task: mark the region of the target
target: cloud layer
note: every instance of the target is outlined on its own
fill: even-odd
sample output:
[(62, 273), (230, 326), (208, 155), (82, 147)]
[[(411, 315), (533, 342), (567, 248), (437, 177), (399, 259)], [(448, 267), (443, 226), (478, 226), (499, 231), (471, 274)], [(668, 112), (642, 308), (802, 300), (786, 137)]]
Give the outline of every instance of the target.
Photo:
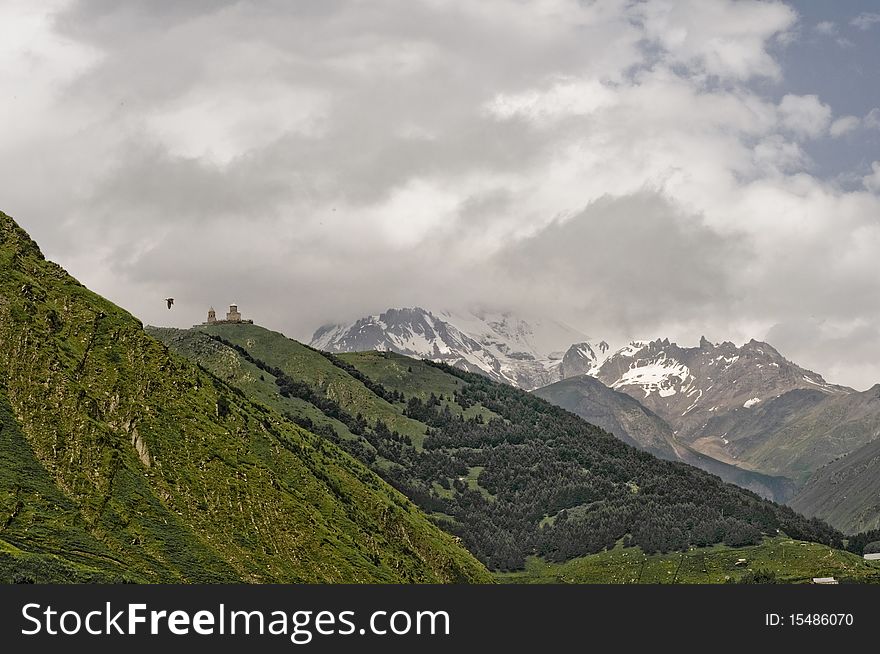
[[(790, 357), (843, 383), (866, 387), (880, 380), (880, 163), (868, 161), (849, 186), (815, 176), (809, 150), (818, 141), (850, 138), (877, 128), (875, 115), (837, 115), (833, 98), (784, 91), (785, 74), (774, 53), (798, 36), (798, 14), (782, 2), (578, 0), (413, 0), (260, 2), (113, 2), (96, 0), (48, 5), (8, 1), (0, 11), (0, 82), (13, 98), (0, 105), (0, 207), (16, 216), (57, 260), (90, 285), (153, 324), (200, 322), (208, 305), (237, 301), (250, 318), (303, 338), (321, 322), (351, 318), (396, 305), (488, 305), (560, 316), (599, 338), (668, 337), (683, 340), (769, 338)], [(855, 17), (851, 29), (871, 29), (871, 17)], [(161, 302), (168, 294), (179, 299), (170, 314)]]

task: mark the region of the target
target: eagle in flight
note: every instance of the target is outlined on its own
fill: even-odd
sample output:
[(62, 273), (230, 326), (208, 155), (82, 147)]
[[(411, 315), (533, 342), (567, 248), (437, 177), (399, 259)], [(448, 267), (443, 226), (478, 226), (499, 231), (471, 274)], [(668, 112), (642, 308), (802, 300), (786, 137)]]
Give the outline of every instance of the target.
[(167, 298), (166, 297), (165, 301), (169, 310), (171, 309), (173, 304), (174, 304), (174, 298), (169, 298), (171, 297)]

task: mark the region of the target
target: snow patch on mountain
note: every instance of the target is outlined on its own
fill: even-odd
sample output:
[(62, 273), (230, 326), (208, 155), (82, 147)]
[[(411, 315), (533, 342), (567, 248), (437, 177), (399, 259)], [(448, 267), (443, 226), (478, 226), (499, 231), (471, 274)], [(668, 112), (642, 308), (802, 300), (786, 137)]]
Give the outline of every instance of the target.
[(659, 357), (646, 361), (636, 361), (631, 364), (629, 369), (625, 371), (621, 377), (612, 384), (612, 388), (619, 389), (626, 386), (640, 386), (644, 391), (646, 397), (655, 391), (662, 397), (668, 397), (677, 393), (688, 381), (693, 379), (688, 367), (673, 359), (668, 358), (664, 352)]
[(405, 309), (390, 309), (383, 313), (365, 317), (347, 325), (328, 325), (317, 330), (310, 343), (313, 347), (333, 352), (375, 350), (395, 352), (409, 356), (440, 361), (472, 371), (481, 372), (493, 379), (529, 390), (534, 389), (577, 374), (594, 374), (611, 351), (607, 342), (590, 343), (583, 333), (561, 322), (538, 317), (525, 317), (507, 313), (478, 310), (466, 311), (441, 311), (436, 313), (417, 307)]
[(723, 442), (724, 430), (715, 431), (721, 417), (742, 408), (748, 409), (794, 389), (817, 389), (829, 395), (850, 394), (852, 389), (827, 383), (819, 374), (804, 369), (787, 360), (769, 344), (753, 340), (739, 347), (730, 342), (714, 343), (702, 338), (698, 347), (681, 347), (667, 339), (634, 343), (616, 352), (603, 363), (595, 374), (600, 381), (635, 398), (669, 422), (684, 442), (699, 438)]

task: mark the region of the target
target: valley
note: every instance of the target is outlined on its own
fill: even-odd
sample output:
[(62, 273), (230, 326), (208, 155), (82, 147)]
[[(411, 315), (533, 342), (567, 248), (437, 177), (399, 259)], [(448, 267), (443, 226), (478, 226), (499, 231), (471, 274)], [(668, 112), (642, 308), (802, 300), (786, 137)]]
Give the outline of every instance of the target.
[(737, 548), (720, 545), (675, 553), (646, 555), (637, 549), (614, 548), (604, 552), (558, 564), (547, 563), (538, 559), (528, 559), (523, 571), (495, 575), (503, 583), (540, 583), (544, 584), (599, 583), (622, 584), (712, 584), (735, 583), (776, 583), (805, 584), (817, 577), (831, 577), (842, 583), (880, 583), (880, 563), (863, 559), (851, 553), (835, 550), (812, 543), (777, 537), (767, 539), (760, 544)]

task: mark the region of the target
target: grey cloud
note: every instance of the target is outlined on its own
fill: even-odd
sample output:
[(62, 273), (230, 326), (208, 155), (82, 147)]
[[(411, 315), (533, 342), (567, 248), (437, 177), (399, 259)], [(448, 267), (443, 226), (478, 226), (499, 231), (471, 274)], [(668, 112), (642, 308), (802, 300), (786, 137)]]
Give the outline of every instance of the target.
[(828, 381), (837, 382), (843, 381), (859, 390), (867, 389), (877, 383), (876, 371), (873, 362), (880, 358), (880, 334), (875, 323), (860, 322), (850, 325), (830, 325), (820, 318), (798, 318), (774, 325), (767, 333), (766, 340), (774, 344), (787, 358), (792, 359), (813, 370), (821, 371)]
[(852, 25), (860, 30), (865, 31), (870, 30), (875, 24), (880, 23), (880, 13), (872, 12), (863, 12), (851, 20), (851, 25)]
[(659, 193), (646, 191), (637, 195), (618, 198), (608, 197), (594, 203), (564, 222), (556, 223), (513, 247), (503, 255), (503, 265), (513, 279), (527, 283), (535, 293), (551, 289), (564, 301), (578, 308), (586, 321), (619, 324), (628, 332), (652, 323), (657, 325), (683, 319), (695, 320), (710, 314), (715, 320), (737, 295), (736, 271), (748, 263), (749, 251), (743, 239), (732, 236), (723, 237), (704, 225), (699, 216), (684, 214)]

